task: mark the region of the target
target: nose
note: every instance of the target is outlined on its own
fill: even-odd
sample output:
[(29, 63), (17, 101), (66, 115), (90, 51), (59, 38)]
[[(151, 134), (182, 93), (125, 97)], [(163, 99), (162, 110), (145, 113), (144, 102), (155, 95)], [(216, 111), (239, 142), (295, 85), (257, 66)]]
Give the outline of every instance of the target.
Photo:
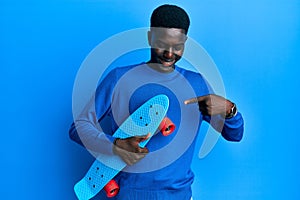
[(169, 59), (173, 58), (174, 52), (173, 54), (172, 48), (167, 49), (165, 50), (163, 55), (164, 55), (165, 58)]

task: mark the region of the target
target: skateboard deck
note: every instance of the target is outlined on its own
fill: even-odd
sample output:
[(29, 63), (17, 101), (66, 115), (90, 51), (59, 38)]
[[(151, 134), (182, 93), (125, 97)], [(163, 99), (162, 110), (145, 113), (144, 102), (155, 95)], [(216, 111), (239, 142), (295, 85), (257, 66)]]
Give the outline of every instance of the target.
[[(146, 102), (130, 115), (121, 125), (113, 135), (113, 137), (118, 138), (124, 139), (129, 137), (145, 135), (149, 133), (149, 138), (138, 145), (143, 149), (159, 127), (165, 116), (167, 112), (169, 105), (169, 98), (165, 95), (157, 95)], [(114, 178), (126, 165), (126, 164), (119, 156), (115, 155), (107, 155), (101, 154), (94, 162), (83, 179), (82, 179), (74, 186), (74, 190), (76, 195), (79, 200), (86, 200), (90, 199), (103, 189), (106, 184)], [(170, 130), (168, 129), (165, 131), (169, 134)]]

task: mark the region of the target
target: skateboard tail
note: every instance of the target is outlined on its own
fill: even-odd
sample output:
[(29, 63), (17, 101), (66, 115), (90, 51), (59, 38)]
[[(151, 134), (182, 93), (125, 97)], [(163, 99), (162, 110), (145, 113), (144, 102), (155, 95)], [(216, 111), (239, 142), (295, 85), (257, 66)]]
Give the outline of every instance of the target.
[[(79, 200), (88, 200), (92, 198), (103, 189), (103, 188), (112, 178), (118, 174), (120, 170), (119, 169), (125, 167), (126, 165), (124, 162), (120, 161), (116, 162), (116, 158), (115, 160), (114, 157), (107, 157), (106, 159), (105, 155), (103, 158), (98, 157), (94, 162), (86, 174), (84, 178), (77, 183), (74, 187), (74, 190), (76, 195)], [(99, 159), (103, 161), (103, 162), (110, 163), (110, 166), (108, 166), (97, 160)], [(118, 166), (117, 169), (110, 167), (115, 164), (115, 161)]]

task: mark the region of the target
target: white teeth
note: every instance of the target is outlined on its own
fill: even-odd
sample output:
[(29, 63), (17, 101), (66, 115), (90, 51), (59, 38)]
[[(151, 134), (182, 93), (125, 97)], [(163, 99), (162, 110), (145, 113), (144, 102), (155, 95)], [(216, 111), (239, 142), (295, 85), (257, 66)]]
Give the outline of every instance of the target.
[(169, 61), (162, 59), (160, 59), (161, 64), (166, 67), (169, 67), (173, 65), (174, 61), (175, 60), (167, 60)]
[(173, 62), (173, 60), (163, 60), (163, 62)]

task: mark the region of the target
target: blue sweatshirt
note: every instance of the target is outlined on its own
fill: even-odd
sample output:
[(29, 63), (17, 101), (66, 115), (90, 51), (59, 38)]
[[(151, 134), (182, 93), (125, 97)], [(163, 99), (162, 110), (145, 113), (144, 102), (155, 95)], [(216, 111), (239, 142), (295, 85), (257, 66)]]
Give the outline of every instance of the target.
[[(191, 164), (195, 147), (195, 143), (201, 124), (203, 120), (210, 122), (212, 118), (202, 114), (199, 110), (197, 104), (184, 105), (184, 100), (213, 93), (204, 78), (199, 74), (176, 66), (174, 71), (170, 73), (162, 73), (152, 69), (145, 63), (141, 64), (113, 69), (103, 80), (99, 85), (91, 102), (87, 104), (82, 115), (75, 119), (69, 131), (71, 139), (84, 146), (93, 152), (99, 152), (108, 154), (112, 153), (112, 135), (125, 119), (140, 106), (155, 95), (164, 94), (168, 96), (170, 103), (167, 115), (176, 125), (176, 130), (169, 136), (165, 137), (158, 133), (152, 137), (147, 146), (150, 152), (146, 157), (134, 165), (126, 168), (115, 177), (120, 187), (119, 193), (116, 197), (108, 199), (131, 200), (172, 200), (176, 199), (185, 200), (189, 200), (192, 195), (191, 186), (193, 182), (194, 175), (191, 169)], [(220, 132), (225, 139), (231, 141), (240, 141), (243, 134), (243, 118), (239, 112), (235, 117), (226, 120), (219, 116), (215, 116), (211, 125)], [(107, 199), (102, 190), (94, 199)]]

